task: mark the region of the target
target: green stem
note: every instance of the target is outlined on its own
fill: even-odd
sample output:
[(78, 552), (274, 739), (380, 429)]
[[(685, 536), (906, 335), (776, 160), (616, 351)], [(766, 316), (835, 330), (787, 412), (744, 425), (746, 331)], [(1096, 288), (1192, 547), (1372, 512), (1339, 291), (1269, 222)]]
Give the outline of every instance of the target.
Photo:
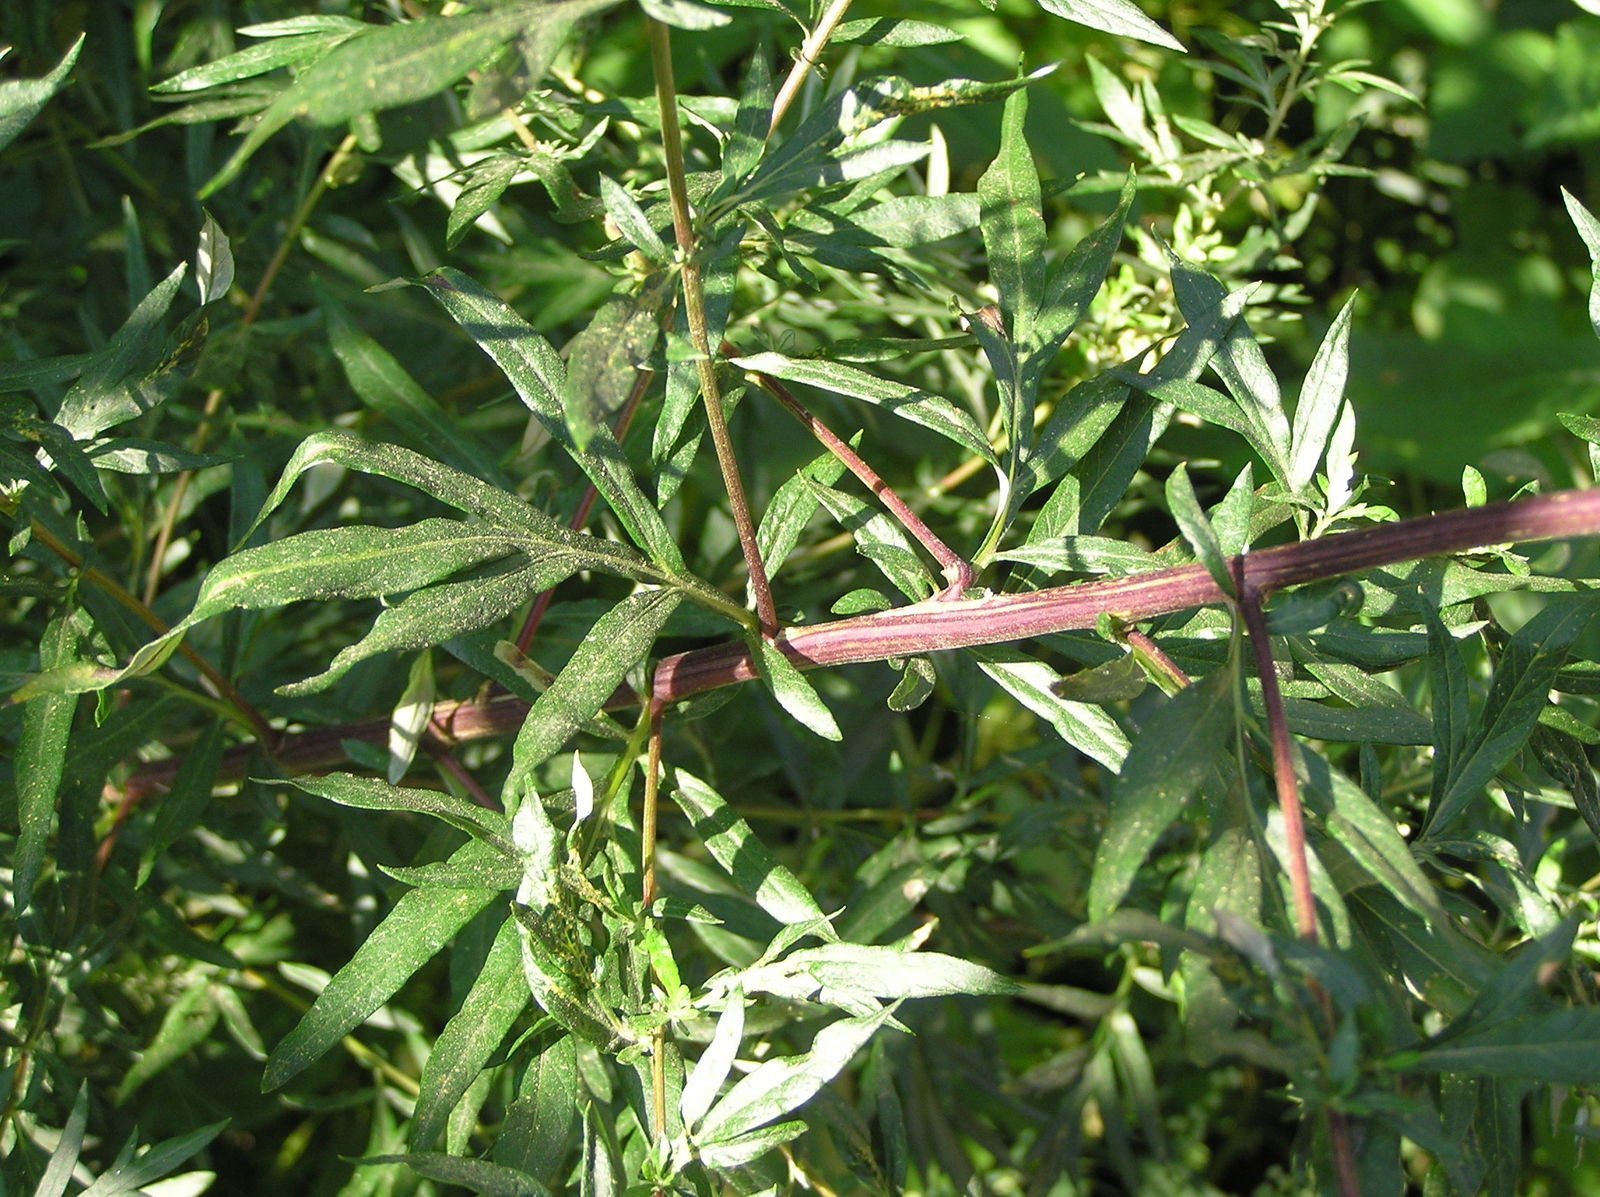
[(761, 634), (770, 639), (777, 634), (778, 624), (775, 605), (761, 558), (754, 526), (728, 431), (712, 355), (696, 248), (696, 240), (688, 201), (681, 134), (677, 118), (676, 97), (668, 28), (653, 18), (647, 18), (675, 235), (681, 257), (685, 312), (694, 349), (708, 424), (748, 572)]

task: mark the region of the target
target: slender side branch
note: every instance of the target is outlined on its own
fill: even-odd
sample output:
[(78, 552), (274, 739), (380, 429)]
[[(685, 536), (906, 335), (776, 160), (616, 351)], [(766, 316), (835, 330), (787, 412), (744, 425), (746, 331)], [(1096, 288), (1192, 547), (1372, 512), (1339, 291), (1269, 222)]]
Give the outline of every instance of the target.
[(757, 543), (757, 537), (727, 427), (711, 349), (693, 227), (687, 194), (668, 27), (652, 18), (647, 19), (676, 241), (680, 251), (685, 313), (696, 354), (701, 393), (714, 446), (748, 573), (762, 635), (770, 640), (778, 629), (776, 609)]
[[(747, 372), (747, 377), (769, 393), (811, 432), (813, 436), (850, 470), (938, 563), (949, 587), (943, 597), (958, 598), (972, 583), (974, 572), (971, 565), (946, 545), (868, 464), (848, 444), (829, 429), (779, 381), (754, 372)], [(724, 354), (732, 356), (733, 348), (725, 342), (722, 349)]]
[(1259, 591), (1249, 581), (1244, 567), (1248, 557), (1237, 557), (1232, 563), (1237, 594), (1236, 605), (1244, 621), (1262, 689), (1262, 698), (1267, 721), (1276, 793), (1285, 828), (1285, 841), (1297, 932), (1308, 944), (1317, 942), (1316, 914), (1308, 864), (1303, 813), (1293, 763), (1292, 746)]

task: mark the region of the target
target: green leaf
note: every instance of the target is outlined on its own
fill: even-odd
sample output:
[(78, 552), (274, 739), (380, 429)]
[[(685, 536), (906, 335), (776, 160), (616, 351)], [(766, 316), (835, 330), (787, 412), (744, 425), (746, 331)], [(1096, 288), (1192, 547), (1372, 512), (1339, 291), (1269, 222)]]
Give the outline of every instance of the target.
[(219, 1012), (210, 992), (211, 986), (207, 980), (191, 974), (188, 984), (166, 1009), (156, 1033), (139, 1053), (116, 1089), (115, 1100), (120, 1106), (144, 1084), (180, 1060), (209, 1038), (218, 1020)]
[(830, 1003), (856, 1015), (877, 1009), (879, 999), (897, 1001), (906, 999), (963, 994), (1009, 995), (1021, 991), (1016, 983), (984, 966), (944, 954), (906, 950), (889, 946), (837, 942), (793, 952), (777, 963), (754, 966), (737, 975), (737, 983), (748, 992), (765, 992), (788, 1000)]
[(844, 363), (815, 359), (797, 359), (775, 352), (763, 352), (730, 359), (731, 364), (748, 372), (815, 387), (871, 404), (936, 432), (992, 464), (999, 463), (995, 451), (971, 415), (948, 400), (905, 384), (883, 379)]
[(1100, 706), (1067, 700), (1056, 695), (1053, 688), (1061, 677), (1047, 665), (1011, 648), (997, 647), (970, 650), (983, 671), (1023, 705), (1048, 721), (1065, 742), (1113, 771), (1120, 768), (1129, 750), (1128, 739), (1114, 719)]
[(628, 241), (652, 263), (663, 265), (671, 261), (671, 253), (639, 205), (625, 188), (603, 173), (600, 177), (600, 194), (607, 214)]
[(520, 856), (511, 839), (509, 820), (503, 815), (442, 791), (404, 788), (379, 780), (335, 771), (323, 776), (291, 779), (291, 783), (303, 791), (343, 806), (370, 810), (405, 811), (431, 816), (474, 837), (503, 857), (516, 858)]
[(232, 285), (234, 277), (234, 261), (229, 239), (210, 214), (206, 211), (196, 251), (195, 278), (199, 291), (200, 302), (203, 307), (226, 297)]
[(544, 1048), (524, 1071), (516, 1100), (510, 1105), (496, 1150), (497, 1158), (517, 1165), (554, 1185), (564, 1177), (565, 1153), (577, 1120), (579, 1107), (586, 1102), (586, 1092), (579, 1076), (577, 1039), (566, 1034)]
[(878, 17), (842, 22), (834, 30), (829, 42), (896, 46), (901, 47), (944, 44), (963, 40), (964, 35), (954, 29), (924, 21)]
[(566, 374), (560, 358), (550, 344), (498, 298), (458, 271), (443, 267), (419, 281), (503, 371), (520, 397), (556, 442), (572, 455), (600, 492), (634, 540), (662, 567), (681, 573), (684, 564), (676, 543), (654, 506), (640, 490), (622, 450), (606, 427), (596, 427), (587, 445), (580, 451), (567, 427), (561, 400)]
[(0, 83), (0, 151), (4, 150), (38, 114), (49, 100), (61, 90), (79, 55), (86, 37), (81, 33), (58, 64), (44, 77), (37, 79), (10, 80)]
[(744, 994), (736, 988), (728, 995), (711, 1040), (685, 1081), (680, 1098), (680, 1112), (684, 1126), (693, 1134), (711, 1106), (733, 1066), (743, 1037), (744, 1021)]
[(1235, 582), (1228, 567), (1228, 560), (1216, 531), (1201, 505), (1187, 474), (1186, 463), (1180, 462), (1169, 476), (1165, 488), (1168, 509), (1186, 540), (1219, 588), (1231, 596), (1235, 590)]
[(245, 48), (223, 57), (185, 70), (151, 87), (150, 91), (157, 95), (175, 95), (198, 91), (266, 74), (281, 68), (301, 66), (314, 61), (340, 42), (355, 34), (368, 31), (371, 26), (346, 18), (329, 18), (342, 22), (333, 28), (308, 29), (301, 33), (268, 35), (239, 30), (251, 36), (270, 36), (271, 40)]
[[(1023, 132), (1028, 106), (1026, 90), (1019, 90), (1007, 97), (1002, 118), (1000, 150), (978, 182), (977, 192), (981, 207), (980, 220), (991, 280), (997, 292), (1011, 343), (1025, 350), (1033, 347), (1035, 322), (1043, 294), (1046, 238), (1037, 168)], [(1024, 438), (1026, 426), (1013, 422), (1006, 427), (1014, 443)]]
[(1522, 748), (1533, 731), (1557, 675), (1574, 642), (1590, 622), (1600, 604), (1595, 595), (1583, 595), (1550, 603), (1514, 635), (1502, 656), (1473, 732), (1463, 752), (1450, 763), (1448, 779), (1438, 802), (1432, 803), (1420, 842), (1442, 835), (1507, 762)]
[(343, 309), (324, 293), (323, 306), (332, 348), (358, 397), (372, 410), (390, 421), (415, 443), (426, 446), (430, 455), (462, 472), (481, 477), (501, 490), (512, 491), (513, 485), (494, 460), (497, 455), (425, 392), (394, 357), (356, 327)]
[(1096, 923), (1111, 915), (1121, 903), (1147, 853), (1197, 791), (1230, 745), (1233, 720), (1229, 670), (1219, 669), (1202, 682), (1179, 692), (1145, 722), (1112, 788), (1110, 818), (1096, 852), (1088, 898), (1089, 920)]
[(1137, 192), (1136, 175), (1130, 171), (1121, 191), (1116, 208), (1095, 230), (1076, 244), (1049, 279), (1042, 302), (1037, 327), (1041, 365), (1047, 366), (1061, 344), (1077, 325), (1102, 286), (1121, 241), (1127, 216)]
[(44, 1173), (34, 1191), (34, 1197), (63, 1197), (81, 1155), (88, 1116), (88, 1080), (80, 1085), (66, 1124), (52, 1152)]
[(807, 478), (806, 484), (839, 523), (851, 533), (855, 540), (858, 553), (872, 562), (907, 598), (918, 601), (931, 597), (939, 588), (931, 572), (898, 525), (882, 513), (876, 513), (863, 501)]
[(159, 1142), (130, 1160), (125, 1152), (119, 1155), (118, 1162), (81, 1192), (80, 1197), (119, 1197), (123, 1194), (137, 1194), (148, 1188), (202, 1149), (227, 1127), (229, 1120), (222, 1120)]
[(488, 577), (435, 585), (412, 594), (380, 611), (370, 631), (359, 641), (340, 650), (322, 673), (276, 689), (281, 695), (296, 696), (322, 691), (342, 677), (354, 665), (381, 652), (414, 650), (438, 645), (457, 636), (488, 627), (522, 606), (534, 595), (547, 590), (585, 565), (580, 555), (542, 552), (533, 564)]
[(677, 591), (656, 590), (637, 593), (623, 600), (595, 622), (565, 666), (534, 704), (514, 743), (512, 778), (525, 778), (530, 770), (560, 749), (569, 736), (600, 711), (629, 671), (644, 657), (682, 596)]
[(1035, 0), (1039, 7), (1053, 14), (1087, 27), (1182, 52), (1186, 49), (1169, 33), (1152, 21), (1129, 0)]
[(162, 323), (188, 267), (182, 263), (148, 293), (102, 351), (97, 354), (63, 401), (55, 421), (80, 441), (88, 441), (106, 429), (136, 417), (156, 406), (166, 395), (154, 384), (163, 372), (158, 359), (163, 347)]
[[(262, 1091), (280, 1088), (368, 1018), (480, 911), (499, 896), (498, 890), (415, 889), (404, 894), (322, 992), (298, 1024), (273, 1050), (266, 1067)], [(460, 847), (451, 859), (492, 855), (495, 850), (474, 840)]]
[(156, 861), (167, 849), (196, 825), (210, 801), (225, 743), (224, 723), (214, 719), (186, 749), (171, 787), (160, 802), (147, 840), (141, 848), (136, 888), (144, 887)]
[(392, 529), (363, 526), (313, 530), (236, 553), (208, 573), (185, 627), (229, 609), (276, 606), (308, 599), (371, 597), (416, 589), (471, 566), (513, 555), (528, 546), (528, 541), (503, 530), (432, 517), (407, 527)]
[(575, 447), (582, 453), (608, 417), (621, 408), (659, 338), (658, 312), (646, 296), (613, 296), (601, 306), (585, 329), (574, 338), (567, 350), (567, 374), (561, 394), (564, 417)]
[(422, 1072), (409, 1140), (416, 1150), (428, 1150), (443, 1131), (452, 1112), (528, 1005), (529, 993), (522, 971), (521, 952), (516, 922), (507, 918), (501, 925), (469, 991), (434, 1042)]
[(481, 1197), (551, 1197), (550, 1190), (536, 1178), (520, 1170), (487, 1160), (438, 1152), (420, 1151), (363, 1157), (355, 1162), (367, 1166), (402, 1164), (423, 1178), (467, 1189)]
[[(798, 542), (800, 536), (819, 504), (818, 493), (807, 484), (807, 479), (829, 487), (842, 476), (845, 466), (832, 452), (825, 452), (813, 460), (780, 486), (766, 505), (757, 533), (758, 548), (769, 577), (773, 577)], [(858, 433), (849, 443), (856, 448), (861, 437)]]
[(691, 0), (639, 0), (647, 16), (669, 25), (688, 30), (703, 30), (728, 25), (733, 19), (730, 15), (708, 5)]
[(1292, 490), (1300, 491), (1311, 482), (1327, 449), (1342, 407), (1349, 365), (1349, 339), (1355, 295), (1351, 295), (1343, 306), (1325, 335), (1309, 368), (1294, 415), (1288, 483)]
[(1404, 1061), (1405, 1069), (1426, 1072), (1524, 1079), (1551, 1084), (1586, 1085), (1600, 1072), (1600, 1009), (1577, 1009), (1552, 1012), (1494, 1023), (1484, 1028), (1447, 1039), (1442, 1046), (1423, 1046), (1414, 1057), (1408, 1054)]
[(1589, 303), (1589, 312), (1592, 326), (1597, 336), (1600, 336), (1600, 223), (1587, 208), (1563, 187), (1562, 194), (1568, 212), (1590, 256), (1592, 279)]
[(807, 890), (791, 871), (777, 862), (743, 819), (709, 785), (681, 769), (672, 770), (674, 801), (684, 810), (711, 856), (724, 868), (742, 890), (754, 898), (759, 906), (780, 923), (791, 926), (813, 924), (815, 933), (826, 938), (834, 938), (825, 915)]
[(843, 737), (832, 715), (813, 686), (782, 652), (759, 635), (752, 634), (746, 637), (761, 678), (786, 712), (815, 734), (826, 740), (839, 741)]
[(558, 0), (547, 4), (516, 3), (490, 12), (372, 27), (338, 42), (333, 49), (296, 77), (265, 110), (222, 169), (199, 191), (202, 199), (234, 180), (255, 151), (289, 122), (299, 117), (326, 128), (369, 113), (423, 100), (443, 90), (480, 65), (506, 43), (538, 22), (573, 19), (611, 7), (618, 0)]
[[(57, 822), (57, 797), (63, 773), (77, 698), (71, 694), (57, 693), (36, 697), (24, 707), (14, 763), (19, 831), (14, 857), (12, 882), (16, 916), (27, 910), (46, 858), (50, 836)], [(40, 665), (45, 671), (68, 667), (76, 662), (79, 638), (77, 612), (68, 610), (50, 620), (40, 641)]]
[(811, 1050), (800, 1055), (767, 1060), (741, 1079), (705, 1116), (696, 1142), (706, 1145), (725, 1143), (799, 1109), (848, 1064), (854, 1056), (893, 1014), (892, 1005), (868, 1014), (835, 1022), (818, 1033)]

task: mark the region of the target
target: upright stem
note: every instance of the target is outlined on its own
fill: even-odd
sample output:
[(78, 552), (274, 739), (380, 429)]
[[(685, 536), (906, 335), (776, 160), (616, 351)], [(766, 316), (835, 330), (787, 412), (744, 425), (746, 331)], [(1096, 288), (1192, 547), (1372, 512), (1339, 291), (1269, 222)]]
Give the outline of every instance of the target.
[(833, 0), (815, 27), (804, 40), (793, 65), (775, 99), (769, 123), (768, 137), (776, 130), (805, 80), (816, 64), (817, 59), (837, 25), (849, 7), (851, 0)]
[(669, 33), (666, 26), (652, 18), (647, 18), (675, 235), (681, 258), (685, 312), (697, 358), (697, 365), (707, 420), (748, 572), (761, 633), (770, 640), (776, 634), (779, 622), (727, 427), (713, 360), (685, 176), (681, 133), (678, 122)]

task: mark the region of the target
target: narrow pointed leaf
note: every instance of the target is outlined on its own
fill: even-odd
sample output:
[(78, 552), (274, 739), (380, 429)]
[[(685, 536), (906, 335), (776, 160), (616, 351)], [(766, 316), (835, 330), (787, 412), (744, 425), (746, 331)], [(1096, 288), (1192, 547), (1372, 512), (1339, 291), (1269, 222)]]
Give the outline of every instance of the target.
[(186, 264), (181, 264), (150, 291), (65, 397), (55, 420), (81, 442), (89, 440), (108, 428), (141, 415), (161, 400), (163, 394), (142, 384), (157, 369), (163, 345), (162, 324), (186, 271)]
[(465, 1190), (483, 1197), (551, 1197), (551, 1191), (535, 1177), (519, 1169), (488, 1160), (433, 1151), (420, 1151), (370, 1156), (354, 1161), (363, 1165), (401, 1164), (420, 1177)]
[[(19, 831), (12, 877), (16, 914), (21, 914), (29, 906), (47, 854), (49, 838), (56, 825), (57, 796), (64, 770), (71, 726), (77, 703), (75, 695), (59, 693), (42, 695), (25, 704), (14, 764), (16, 780)], [(64, 668), (75, 662), (78, 640), (74, 612), (66, 612), (50, 621), (40, 642), (40, 660), (42, 670)]]
[(1309, 484), (1326, 452), (1342, 407), (1349, 363), (1349, 340), (1354, 301), (1353, 295), (1341, 309), (1320, 345), (1306, 376), (1294, 417), (1289, 482), (1292, 489), (1299, 490)]
[(808, 1053), (766, 1061), (742, 1079), (709, 1111), (701, 1127), (699, 1140), (709, 1143), (726, 1141), (774, 1121), (800, 1108), (842, 1069), (892, 1015), (892, 1006), (875, 1012), (831, 1024), (818, 1033)]
[(1600, 221), (1579, 201), (1563, 187), (1562, 194), (1567, 210), (1590, 256), (1592, 278), (1589, 305), (1591, 323), (1596, 335), (1600, 337)]
[(680, 1111), (684, 1125), (692, 1132), (711, 1106), (733, 1066), (743, 1037), (744, 1019), (744, 996), (737, 990), (728, 995), (727, 1004), (720, 1015), (712, 1038), (686, 1079), (680, 1098)]
[(851, 365), (819, 359), (795, 359), (776, 352), (764, 352), (731, 359), (731, 364), (753, 373), (815, 387), (869, 403), (942, 435), (988, 462), (998, 463), (997, 455), (973, 417), (950, 401), (908, 385), (881, 378)]
[(460, 272), (444, 267), (419, 281), (500, 367), (525, 404), (555, 440), (577, 461), (634, 539), (662, 567), (682, 572), (683, 562), (676, 543), (653, 504), (640, 489), (625, 456), (607, 428), (596, 428), (585, 448), (579, 450), (566, 424), (561, 397), (567, 374), (558, 354), (545, 340), (500, 299)]
[(526, 777), (527, 771), (553, 755), (577, 729), (599, 712), (629, 671), (643, 658), (681, 598), (679, 591), (655, 590), (632, 595), (596, 621), (566, 665), (533, 706), (515, 741), (513, 762), (513, 777)]
[(38, 114), (49, 100), (62, 89), (81, 51), (85, 36), (81, 33), (57, 65), (46, 75), (37, 79), (10, 80), (0, 83), (0, 150), (4, 150)]
[(1225, 593), (1232, 594), (1235, 588), (1234, 580), (1229, 572), (1227, 558), (1217, 534), (1200, 503), (1187, 474), (1186, 464), (1180, 462), (1169, 477), (1165, 487), (1168, 508), (1184, 537), (1212, 578)]
[(1184, 53), (1184, 47), (1169, 33), (1147, 17), (1131, 0), (1035, 0), (1046, 11), (1087, 27), (1131, 38)]
[(418, 1150), (428, 1150), (446, 1126), (449, 1116), (527, 1006), (530, 997), (522, 972), (521, 951), (516, 923), (508, 918), (501, 926), (480, 969), (460, 1007), (440, 1032), (423, 1068), (410, 1134), (411, 1145)]
[(1222, 668), (1203, 681), (1180, 692), (1145, 722), (1113, 787), (1109, 822), (1096, 852), (1088, 900), (1090, 922), (1098, 922), (1115, 911), (1127, 893), (1137, 871), (1157, 839), (1178, 816), (1228, 747), (1234, 709), (1228, 693), (1229, 671)]
[(1557, 1011), (1494, 1023), (1486, 1028), (1447, 1040), (1443, 1046), (1423, 1048), (1414, 1059), (1407, 1059), (1407, 1067), (1421, 1071), (1539, 1081), (1549, 1084), (1587, 1085), (1600, 1070), (1600, 1010), (1589, 1008)]
[(347, 773), (334, 772), (323, 776), (295, 778), (291, 783), (303, 791), (347, 807), (372, 810), (403, 811), (428, 815), (466, 832), (506, 857), (519, 856), (512, 842), (509, 822), (506, 817), (443, 791), (407, 788)]
[(842, 734), (830, 711), (808, 679), (776, 648), (758, 635), (746, 638), (751, 645), (760, 675), (784, 710), (816, 735), (832, 741), (842, 740)]
[[(271, 1091), (287, 1083), (369, 1017), (449, 941), (475, 915), (500, 895), (496, 890), (415, 889), (404, 894), (342, 969), (337, 973), (298, 1024), (273, 1050), (266, 1067), (262, 1090)], [(494, 850), (474, 840), (460, 848), (454, 856), (492, 854)]]
[(1137, 189), (1135, 175), (1130, 170), (1113, 213), (1091, 233), (1074, 246), (1049, 280), (1044, 295), (1038, 322), (1037, 336), (1044, 352), (1052, 353), (1076, 326), (1103, 284), (1115, 253), (1122, 240), (1123, 229)]
[(673, 798), (689, 817), (698, 835), (710, 853), (740, 887), (776, 920), (787, 925), (818, 923), (818, 934), (827, 934), (826, 916), (808, 891), (789, 869), (777, 862), (747, 824), (708, 784), (680, 769), (673, 770)]
[(1101, 706), (1064, 699), (1055, 694), (1053, 688), (1061, 677), (1047, 665), (1015, 649), (997, 646), (971, 650), (983, 671), (1024, 706), (1049, 722), (1062, 739), (1087, 756), (1112, 770), (1120, 768), (1129, 749), (1127, 735)]
[[(1026, 90), (1019, 90), (1007, 97), (1003, 111), (999, 152), (978, 183), (983, 238), (988, 257), (990, 279), (996, 290), (1011, 342), (1026, 352), (1034, 346), (1034, 326), (1043, 294), (1046, 238), (1037, 168), (1023, 132), (1028, 106)], [(1023, 435), (1015, 425), (1008, 429), (1014, 442)]]

